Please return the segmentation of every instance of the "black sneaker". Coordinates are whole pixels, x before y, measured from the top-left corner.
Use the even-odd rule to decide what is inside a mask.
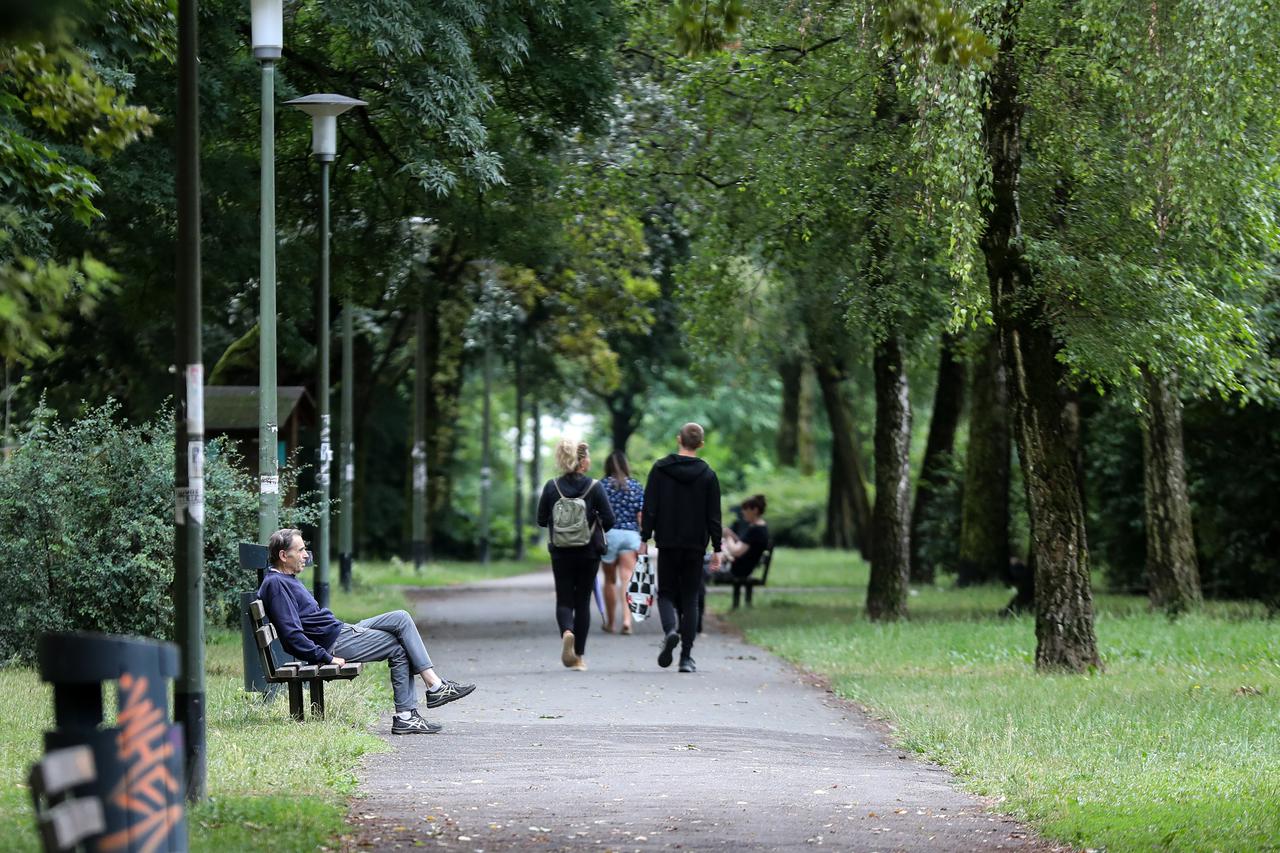
[[[409,719],[402,719],[397,716],[393,716],[392,725],[392,735],[421,734],[434,734],[440,732],[443,727],[437,723],[430,722],[421,717],[416,710],[411,711]]]
[[[674,649],[680,642],[680,637],[679,633],[674,631],[665,635],[662,645],[660,653],[657,660],[659,666],[665,668],[670,666],[672,662]]]
[[[679,672],[684,673],[691,673],[696,672],[696,668],[694,660],[688,656],[684,656],[680,659],[679,666]]]
[[[427,709],[433,709],[465,697],[475,690],[476,684],[464,684],[453,681],[444,681],[442,686],[438,690],[425,692]]]

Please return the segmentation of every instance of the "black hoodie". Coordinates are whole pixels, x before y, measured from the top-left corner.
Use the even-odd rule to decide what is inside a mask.
[[[720,491],[716,474],[705,461],[696,457],[672,454],[657,461],[651,470],[646,483],[640,533],[642,541],[648,541],[652,535],[658,548],[684,548],[704,550],[709,539],[715,552],[721,549],[721,530]]]

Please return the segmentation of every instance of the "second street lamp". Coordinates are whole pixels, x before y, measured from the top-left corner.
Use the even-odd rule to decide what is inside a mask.
[[[259,540],[264,546],[278,526],[279,507],[277,386],[276,373],[276,247],[275,224],[274,127],[274,63],[281,56],[283,43],[283,17],[282,0],[251,0],[251,17],[253,50],[262,67],[261,120],[260,306],[259,449]]]
[[[314,578],[314,594],[321,607],[329,607],[330,505],[331,464],[333,457],[331,440],[329,343],[330,339],[329,308],[330,289],[329,262],[330,255],[329,194],[330,165],[336,157],[336,117],[354,107],[367,105],[365,101],[334,94],[312,94],[285,103],[311,115],[312,121],[312,152],[321,165],[320,280],[318,298],[318,321],[317,325],[318,363],[317,388],[320,428],[317,475],[320,497],[319,541],[316,550],[316,570]],[[345,504],[342,508],[344,515],[351,510]]]

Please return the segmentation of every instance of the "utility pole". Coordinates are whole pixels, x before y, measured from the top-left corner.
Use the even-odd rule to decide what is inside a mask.
[[[412,463],[412,500],[411,505],[412,553],[415,570],[421,571],[426,560],[426,542],[427,486],[428,478],[426,445],[427,345],[426,312],[420,301],[416,313],[413,446],[411,451]]]
[[[178,0],[178,82],[177,115],[178,134],[176,182],[177,214],[177,273],[175,450],[174,583],[175,635],[180,648],[181,672],[174,685],[175,718],[183,727],[185,794],[192,803],[204,799],[206,792],[206,704],[204,658],[203,524],[204,510],[203,375],[201,313],[201,237],[199,151],[198,0]]]
[[[481,496],[480,543],[480,557],[482,564],[487,565],[490,561],[490,548],[491,448],[490,438],[491,426],[491,404],[492,364],[491,359],[492,337],[489,321],[486,322],[483,358],[483,404],[482,427],[482,457],[480,474]]]
[[[340,486],[339,541],[340,582],[344,592],[351,592],[353,562],[353,532],[355,463],[354,457],[353,390],[354,377],[353,360],[353,328],[351,299],[349,292],[343,306],[342,321],[341,431],[340,438],[341,455]]]

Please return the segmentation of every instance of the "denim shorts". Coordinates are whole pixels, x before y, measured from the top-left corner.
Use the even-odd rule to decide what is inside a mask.
[[[607,550],[600,560],[605,563],[615,563],[620,555],[625,552],[637,552],[641,543],[639,532],[634,530],[620,529],[612,529],[606,532]]]

